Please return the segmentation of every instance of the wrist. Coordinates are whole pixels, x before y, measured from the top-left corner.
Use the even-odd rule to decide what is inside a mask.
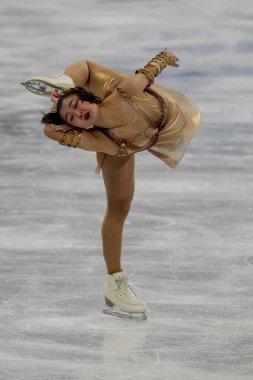
[[[143,68],[141,68],[137,70],[136,69],[135,74],[138,76],[142,77],[146,82],[146,87],[148,87],[153,84],[154,80],[154,74],[147,69]]]

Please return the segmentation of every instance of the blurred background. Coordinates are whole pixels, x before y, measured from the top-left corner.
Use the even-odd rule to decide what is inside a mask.
[[[253,9],[251,0],[159,0],[155,1],[49,0],[0,0],[0,52],[1,56],[0,127],[1,136],[0,153],[1,198],[0,213],[0,331],[2,342],[0,348],[0,379],[89,380],[115,378],[119,379],[228,380],[252,379],[252,304],[253,226],[252,222],[253,164],[252,108]],[[136,189],[131,211],[126,221],[122,254],[122,264],[138,292],[151,309],[147,322],[138,325],[102,314],[104,303],[101,287],[106,270],[102,255],[100,229],[106,206],[106,200],[102,176],[95,173],[96,153],[65,147],[45,137],[40,122],[42,111],[47,112],[50,106],[50,99],[29,93],[20,83],[32,76],[52,76],[63,73],[65,67],[76,60],[85,59],[131,74],[162,50],[166,46],[179,57],[180,68],[167,67],[157,80],[190,96],[199,106],[202,116],[202,127],[191,143],[175,172],[148,152],[136,153]]]

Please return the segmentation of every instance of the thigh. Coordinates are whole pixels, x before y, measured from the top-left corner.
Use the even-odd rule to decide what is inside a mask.
[[[102,168],[102,172],[108,201],[110,202],[115,200],[119,200],[131,202],[134,194],[135,180],[135,157],[134,153],[129,156],[124,157],[112,156],[107,154],[104,160]]]

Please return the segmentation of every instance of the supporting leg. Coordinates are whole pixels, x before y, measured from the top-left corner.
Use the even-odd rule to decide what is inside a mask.
[[[124,222],[129,212],[134,193],[134,176],[135,156],[133,155],[125,157],[121,157],[106,155],[102,168],[103,177],[106,191],[107,201],[107,207],[104,220],[101,228],[101,232],[103,245],[103,253],[108,273],[110,274],[121,271],[121,255],[123,232]]]
[[[103,313],[122,318],[141,320],[142,321],[147,319],[146,312],[146,305],[136,294],[130,285],[124,271],[121,267],[121,254],[123,230],[125,220],[129,212],[134,193],[134,170],[135,156],[123,157],[116,157],[107,155],[102,168],[107,198],[107,208],[101,231],[103,243],[103,251],[108,273],[106,275],[104,280],[103,289],[107,309],[103,310]],[[120,310],[114,310],[114,306]]]
[[[103,253],[107,269],[108,274],[110,274],[121,271],[121,255],[123,232],[124,222],[124,218],[120,218],[116,216],[107,209],[104,220],[102,225],[101,232],[103,244]]]

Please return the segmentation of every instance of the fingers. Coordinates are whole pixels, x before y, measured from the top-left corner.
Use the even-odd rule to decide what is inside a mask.
[[[52,102],[56,102],[63,94],[64,93],[57,91],[59,90],[55,90],[51,95],[51,100]]]
[[[179,63],[178,62],[179,58],[173,53],[168,50],[167,47],[164,47],[163,51],[167,53],[169,56],[169,65],[176,67],[179,67]]]
[[[54,90],[56,91],[52,94],[57,98],[58,98],[62,96],[63,94],[63,93],[57,90]]]
[[[50,98],[52,102],[55,102],[57,99],[52,93],[50,97]]]
[[[172,54],[171,54],[169,58],[170,58],[169,60],[169,64],[172,66],[178,67],[179,65],[178,61],[178,57],[176,55]]]
[[[174,61],[174,66],[177,67],[179,67],[179,63],[176,61],[178,61],[178,57],[176,55]]]

